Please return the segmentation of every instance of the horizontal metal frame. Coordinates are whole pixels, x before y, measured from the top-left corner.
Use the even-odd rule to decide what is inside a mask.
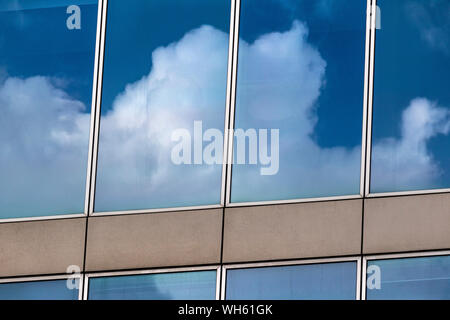
[[[370,193],[366,195],[366,198],[373,198],[390,197],[401,196],[420,195],[439,194],[446,193],[450,193],[450,188],[446,188],[444,189],[434,189],[422,190],[402,191],[393,192],[377,193]]]
[[[216,265],[214,266],[208,266],[186,267],[167,268],[153,269],[138,270],[118,271],[96,272],[86,273],[84,276],[84,291],[82,296],[84,300],[88,300],[89,288],[89,278],[108,277],[126,276],[139,275],[156,274],[175,273],[186,272],[207,271],[211,271],[216,270],[216,300],[219,300],[220,294],[220,273],[221,267]]]
[[[189,211],[200,210],[215,209],[219,209],[224,207],[219,204],[215,205],[192,206],[181,207],[161,208],[153,209],[131,210],[121,211],[99,212],[94,212],[89,215],[92,216],[108,216],[129,215],[135,214],[158,213],[168,212]]]
[[[62,280],[72,278],[79,279],[78,300],[82,300],[83,293],[82,291],[84,278],[79,274],[62,274],[60,275],[37,276],[29,276],[9,278],[4,278],[0,279],[0,284],[12,283],[23,282],[36,282],[43,281],[58,280]]]
[[[62,214],[58,215],[42,216],[31,217],[13,218],[8,218],[0,219],[0,224],[4,223],[25,222],[41,221],[50,220],[59,220],[66,219],[81,218],[85,218],[87,214],[81,213],[77,213],[79,214]]]
[[[361,256],[353,256],[351,257],[325,258],[312,259],[308,259],[285,261],[261,262],[250,263],[224,264],[222,267],[221,294],[220,296],[221,300],[226,300],[226,275],[228,269],[241,269],[256,268],[275,267],[290,266],[301,265],[324,264],[328,263],[351,262],[357,262],[356,271],[356,286],[355,299],[360,301],[361,283]]]
[[[362,265],[362,291],[361,295],[362,300],[366,300],[366,293],[367,287],[366,289],[367,282],[366,284],[367,264],[368,261],[379,260],[390,260],[410,258],[432,257],[435,256],[445,256],[450,255],[450,250],[435,250],[437,251],[417,252],[400,253],[390,254],[380,254],[363,256]]]
[[[329,201],[348,200],[361,199],[361,195],[346,195],[342,196],[321,197],[315,198],[296,199],[278,200],[258,201],[252,202],[234,202],[227,205],[228,208],[241,207],[262,206],[267,205],[274,205],[293,204],[304,203],[325,202]]]

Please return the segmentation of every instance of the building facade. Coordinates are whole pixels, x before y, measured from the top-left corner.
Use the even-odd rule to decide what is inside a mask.
[[[450,299],[450,75],[450,0],[301,0],[101,0],[45,1],[4,1],[0,6],[0,151],[0,299]]]

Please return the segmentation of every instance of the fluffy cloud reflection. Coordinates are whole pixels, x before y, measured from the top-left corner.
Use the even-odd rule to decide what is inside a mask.
[[[219,201],[221,166],[196,165],[192,166],[177,166],[171,163],[170,154],[174,143],[170,141],[172,130],[179,128],[192,129],[194,120],[202,120],[205,128],[223,128],[224,116],[228,44],[228,35],[207,25],[187,33],[181,40],[166,47],[159,48],[152,53],[152,68],[147,76],[129,85],[115,100],[111,109],[102,114],[96,207],[100,211],[214,203]],[[324,148],[312,138],[317,121],[317,102],[326,79],[326,63],[317,49],[308,43],[308,28],[297,21],[288,32],[266,34],[252,43],[240,42],[240,52],[246,77],[240,78],[238,107],[245,108],[246,120],[236,125],[246,128],[280,128],[280,170],[277,175],[261,177],[257,166],[236,166],[233,178],[233,193],[235,200],[261,200],[261,196],[273,198],[295,197],[301,194],[309,196],[359,192],[360,146],[339,146]],[[34,213],[53,204],[55,212],[79,212],[83,204],[89,121],[84,105],[67,94],[46,76],[21,79],[8,77],[0,84],[1,130],[0,140],[1,192],[1,207]],[[390,179],[396,178],[395,183],[405,186],[439,179],[440,168],[427,147],[428,140],[440,134],[448,134],[450,129],[449,111],[424,98],[412,100],[403,112],[400,137],[384,139],[373,146],[376,165],[373,172],[380,185],[394,183]]]
[[[0,168],[1,172],[0,187],[0,205],[3,217],[39,215],[63,213],[81,213],[84,208],[84,190],[88,149],[89,117],[83,104],[67,95],[63,90],[56,87],[49,78],[37,76],[25,79],[9,77],[0,84]]]

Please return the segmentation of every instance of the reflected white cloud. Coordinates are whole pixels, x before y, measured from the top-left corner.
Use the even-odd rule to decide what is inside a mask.
[[[196,165],[192,166],[175,166],[170,159],[172,146],[171,133],[176,128],[192,128],[194,120],[202,120],[205,128],[223,128],[228,42],[228,35],[207,25],[189,32],[179,41],[152,52],[152,69],[148,75],[130,85],[116,98],[111,109],[102,116],[97,191],[97,209],[101,211],[190,204],[219,202],[221,166]],[[240,55],[245,61],[247,78],[239,83],[248,96],[242,95],[238,104],[253,116],[260,128],[273,128],[275,123],[280,125],[280,169],[278,175],[261,177],[257,166],[236,167],[233,183],[235,199],[251,199],[267,195],[268,189],[274,198],[295,197],[300,191],[312,194],[340,191],[354,193],[359,184],[360,146],[336,146],[328,149],[320,146],[313,137],[317,118],[317,101],[325,81],[326,63],[318,51],[307,42],[308,30],[304,24],[296,22],[288,32],[266,34],[252,43],[240,42]],[[56,212],[70,208],[77,212],[83,202],[89,126],[89,117],[82,103],[72,98],[47,77],[34,77],[23,79],[8,77],[0,86],[0,106],[3,114],[0,120],[1,207],[20,212],[36,212],[52,203]],[[450,129],[450,112],[423,98],[413,100],[403,113],[400,138],[385,139],[374,144],[375,167],[373,173],[380,184],[390,185],[394,169],[397,184],[407,185],[437,179],[440,174],[439,165],[427,148],[427,141],[439,134],[448,134]],[[253,125],[250,120],[243,128]],[[246,84],[259,83],[253,87]]]
[[[24,79],[9,77],[0,85],[0,106],[2,114],[0,118],[0,166],[1,174],[0,185],[2,216],[45,215],[63,213],[81,213],[84,208],[84,190],[88,149],[89,115],[85,113],[85,106],[80,102],[70,97],[62,90],[54,86],[49,78],[37,76]]]
[[[172,132],[179,128],[185,128],[193,132],[194,120],[202,120],[204,128],[224,128],[224,121],[228,44],[228,35],[209,26],[203,26],[189,32],[180,40],[166,47],[161,47],[152,52],[152,69],[149,74],[135,83],[131,84],[115,99],[112,109],[102,116],[99,156],[96,207],[98,211],[206,204],[212,204],[220,202],[221,165],[175,165],[171,160],[171,150],[175,143],[171,139]]]
[[[400,190],[407,190],[414,186],[421,185],[433,186],[442,173],[441,169],[427,146],[430,139],[441,134],[447,135],[450,130],[450,110],[437,106],[437,104],[424,98],[416,98],[410,102],[409,106],[402,112],[401,129],[401,134],[400,138],[388,138],[381,140],[374,144],[372,155],[372,176],[371,191],[384,190],[388,190],[394,186]]]

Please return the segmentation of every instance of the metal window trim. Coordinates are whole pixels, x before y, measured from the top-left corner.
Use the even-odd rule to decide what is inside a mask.
[[[234,10],[231,13],[234,17],[233,34],[230,34],[230,37],[233,42],[232,60],[233,60],[231,71],[231,88],[229,105],[227,106],[229,114],[228,132],[227,159],[226,163],[227,167],[226,187],[225,194],[225,206],[229,206],[231,202],[231,184],[232,176],[234,139],[235,118],[236,102],[237,78],[237,72],[239,48],[240,22],[240,16],[241,0],[232,0]]]
[[[82,296],[83,280],[84,280],[81,274],[60,274],[58,275],[33,276],[22,276],[11,278],[0,278],[0,284],[14,283],[21,282],[23,283],[28,282],[37,282],[57,280],[66,280],[70,278],[77,279],[79,280],[78,296],[78,300],[82,300]]]
[[[441,194],[450,193],[450,188],[445,188],[441,189],[431,189],[421,190],[399,191],[390,192],[376,193],[370,193],[366,195],[366,198],[375,198],[390,197],[403,196],[420,195]]]
[[[84,214],[87,216],[89,213],[91,198],[92,178],[94,166],[93,161],[94,144],[95,140],[96,116],[96,111],[98,107],[97,102],[97,97],[99,93],[98,88],[99,76],[100,50],[100,46],[101,34],[103,26],[103,4],[108,0],[98,0],[97,24],[96,35],[95,53],[94,66],[94,70],[92,92],[91,112],[90,123],[89,143],[88,158],[88,162],[86,175],[85,198],[85,205]]]
[[[361,284],[361,256],[352,256],[348,257],[323,258],[305,259],[298,260],[280,261],[260,262],[248,263],[242,263],[224,264],[222,267],[221,294],[220,296],[221,300],[226,300],[226,283],[227,271],[230,269],[243,269],[256,268],[277,267],[288,266],[311,265],[332,263],[349,262],[356,262],[356,277],[355,300],[360,300]]]
[[[434,257],[437,256],[450,256],[450,250],[434,250],[432,251],[412,252],[404,253],[382,254],[376,254],[363,256],[362,263],[362,288],[361,299],[366,301],[367,295],[367,265],[368,261],[381,260],[390,260],[410,258]]]
[[[230,11],[229,34],[228,54],[227,77],[226,97],[225,110],[224,137],[222,168],[222,178],[221,182],[220,203],[223,207],[227,202],[226,198],[228,194],[226,193],[228,181],[228,158],[230,138],[232,138],[229,133],[230,131],[231,103],[231,95],[233,84],[233,80],[232,76],[234,60],[234,47],[235,17],[236,0],[230,0]]]
[[[293,204],[308,203],[323,202],[332,201],[347,200],[362,199],[361,195],[349,195],[337,196],[323,197],[311,198],[297,199],[275,200],[260,201],[250,202],[234,202],[228,204],[227,208],[244,207],[260,206],[269,205],[274,205]]]
[[[187,272],[210,271],[216,271],[216,280],[215,299],[219,301],[220,293],[220,274],[221,266],[217,265],[212,265],[210,266],[203,266],[181,267],[161,268],[136,270],[116,271],[87,272],[84,276],[84,291],[82,295],[83,300],[88,300],[89,290],[89,278],[109,277],[128,276],[133,276],[155,274],[159,274],[178,273]]]
[[[368,28],[370,35],[369,45],[368,52],[369,57],[368,68],[368,84],[367,108],[367,139],[365,164],[366,168],[365,173],[365,190],[364,195],[367,196],[370,192],[371,163],[372,149],[372,134],[373,114],[374,80],[374,64],[376,29],[376,0],[368,0],[368,4],[367,13],[368,17],[367,19],[369,23]]]
[[[106,30],[107,16],[108,0],[100,0],[102,3],[102,13],[100,32],[99,30],[100,39],[96,39],[99,43],[98,70],[97,92],[96,96],[94,120],[93,121],[94,128],[92,129],[93,133],[93,145],[91,163],[92,163],[90,180],[89,197],[89,204],[87,213],[89,217],[94,211],[95,200],[96,180],[97,175],[98,153],[99,145],[100,117],[102,96],[104,64],[105,44]]]
[[[172,212],[193,211],[213,209],[219,209],[224,207],[219,204],[214,204],[212,205],[189,206],[183,207],[160,208],[148,209],[130,210],[120,211],[98,212],[94,212],[90,214],[91,217],[104,216],[118,216],[122,215],[145,214],[159,213],[168,212]]]
[[[72,219],[77,218],[85,218],[87,214],[81,213],[77,213],[73,214],[61,214],[57,215],[41,216],[30,217],[12,218],[4,218],[0,219],[0,224],[6,223],[25,222],[41,221],[54,220]]]

